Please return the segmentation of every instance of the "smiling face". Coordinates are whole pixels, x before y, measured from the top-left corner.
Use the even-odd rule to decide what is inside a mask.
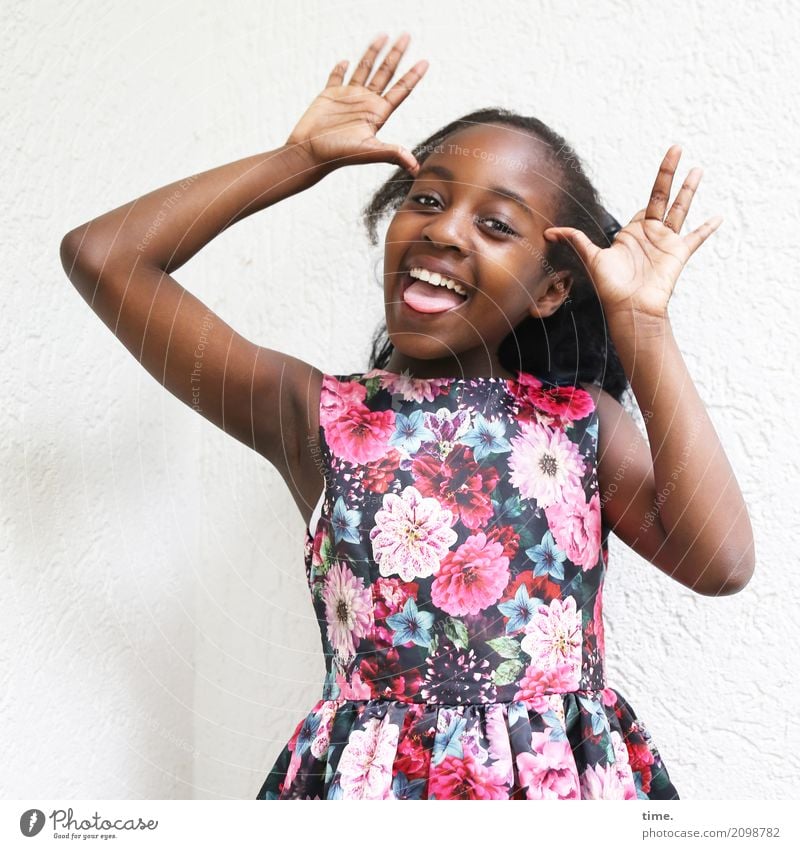
[[[555,272],[544,259],[549,244],[542,233],[557,222],[552,220],[558,190],[552,185],[553,171],[539,153],[543,144],[521,129],[498,125],[475,125],[452,134],[429,154],[385,234],[384,289],[387,330],[394,348],[386,370],[400,373],[407,368],[414,377],[509,375],[501,365],[496,351],[504,338],[528,316],[543,318],[553,313],[567,296],[571,282],[568,272]],[[456,289],[467,293],[466,299],[432,283],[443,282],[423,272],[420,281],[414,268],[438,273],[457,284]]]

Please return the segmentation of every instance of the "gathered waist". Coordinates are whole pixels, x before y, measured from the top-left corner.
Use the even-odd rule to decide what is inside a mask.
[[[564,691],[546,690],[532,694],[518,695],[505,699],[463,700],[451,702],[393,695],[379,695],[356,697],[348,695],[332,695],[324,688],[318,703],[333,703],[340,706],[350,704],[356,707],[364,705],[378,705],[382,704],[404,706],[419,706],[434,709],[456,709],[466,707],[487,707],[497,705],[503,706],[525,704],[535,705],[544,701],[548,701],[554,697],[574,697],[597,698],[612,691],[605,685],[601,687],[576,689]]]

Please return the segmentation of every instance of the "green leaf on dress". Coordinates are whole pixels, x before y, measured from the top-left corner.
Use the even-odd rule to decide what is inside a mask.
[[[525,525],[517,529],[520,539],[519,546],[520,550],[525,551],[541,542],[541,533],[535,533],[527,523]]]
[[[333,564],[335,557],[335,550],[330,533],[326,532],[322,535],[320,547],[320,557],[321,563],[314,567],[316,575],[323,575],[327,573]]]
[[[512,517],[510,518],[517,517],[522,514],[522,504],[519,495],[515,494],[506,499],[502,508],[501,518]]]
[[[365,400],[367,403],[378,392],[381,387],[381,378],[378,376],[364,380],[364,384],[367,390]]]
[[[452,641],[455,646],[462,649],[467,649],[469,641],[469,637],[467,629],[464,623],[460,620],[450,617],[445,621],[444,628],[445,635]]]
[[[525,668],[525,664],[521,661],[517,660],[507,660],[500,664],[493,673],[493,680],[496,686],[501,686],[515,682]]]
[[[515,639],[508,637],[501,637],[486,641],[487,643],[499,656],[504,658],[513,659],[517,658],[521,651],[520,643]]]

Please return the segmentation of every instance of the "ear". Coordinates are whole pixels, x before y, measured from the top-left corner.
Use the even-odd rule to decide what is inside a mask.
[[[535,318],[547,318],[559,309],[570,293],[573,283],[571,272],[563,270],[545,277],[546,287],[532,302],[529,308],[530,314]]]

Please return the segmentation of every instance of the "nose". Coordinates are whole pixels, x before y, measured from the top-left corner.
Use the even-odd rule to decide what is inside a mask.
[[[421,234],[424,241],[429,241],[438,247],[454,247],[464,254],[468,253],[468,238],[466,234],[466,223],[463,216],[454,206],[449,209],[430,216],[429,220],[422,229]]]

